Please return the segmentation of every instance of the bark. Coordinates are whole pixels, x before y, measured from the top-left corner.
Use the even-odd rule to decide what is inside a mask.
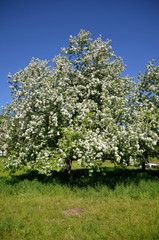
[[[142,171],[145,171],[145,160],[142,164]]]
[[[66,179],[70,179],[71,175],[72,164],[72,160],[70,157],[67,161],[67,168],[65,169],[65,173]]]

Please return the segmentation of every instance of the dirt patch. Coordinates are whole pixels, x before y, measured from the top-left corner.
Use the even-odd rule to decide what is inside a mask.
[[[84,213],[84,210],[80,209],[67,209],[69,210],[65,210],[64,213],[64,214],[69,216],[74,215],[80,215]]]

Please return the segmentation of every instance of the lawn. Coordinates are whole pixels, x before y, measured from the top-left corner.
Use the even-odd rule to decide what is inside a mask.
[[[0,240],[7,240],[63,240],[67,239],[86,240],[105,240],[109,239],[113,240],[128,239],[159,240],[159,170],[147,170],[143,173],[140,169],[127,169],[115,168],[111,164],[108,166],[104,166],[101,172],[93,173],[90,177],[88,169],[78,169],[75,164],[70,181],[66,183],[63,177],[63,173],[54,171],[52,176],[41,175],[35,172],[23,173],[17,173],[11,176],[7,172],[3,172],[3,167],[1,164],[0,179]]]

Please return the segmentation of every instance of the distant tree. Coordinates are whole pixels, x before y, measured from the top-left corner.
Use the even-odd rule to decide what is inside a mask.
[[[146,70],[144,74],[139,73],[138,78],[138,89],[139,93],[138,96],[138,100],[142,106],[142,112],[144,112],[144,116],[142,121],[141,119],[142,127],[144,131],[143,134],[147,137],[147,141],[146,142],[144,138],[140,139],[140,145],[142,145],[143,151],[143,160],[142,164],[143,170],[145,167],[145,162],[148,161],[149,156],[157,155],[158,153],[159,139],[159,66],[155,67],[154,62],[155,61],[150,61],[146,67]],[[144,125],[145,127],[144,129],[143,127]]]

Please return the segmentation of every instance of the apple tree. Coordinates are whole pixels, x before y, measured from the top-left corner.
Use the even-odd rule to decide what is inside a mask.
[[[140,88],[141,84],[136,84],[132,79],[127,76],[123,77],[125,67],[121,58],[116,56],[110,45],[110,40],[103,41],[100,35],[95,41],[91,37],[91,33],[81,30],[77,36],[70,36],[68,47],[61,49],[61,53],[53,59],[53,65],[48,61],[42,61],[38,59],[32,59],[28,66],[23,70],[19,71],[13,75],[9,75],[13,101],[7,108],[8,113],[12,112],[8,136],[8,160],[5,166],[15,169],[24,166],[28,169],[35,169],[44,173],[50,173],[55,167],[58,169],[64,169],[69,175],[71,170],[72,162],[75,159],[80,165],[91,168],[96,168],[106,159],[111,159],[115,162],[120,164],[134,162],[140,157],[145,150],[145,146],[153,147],[156,143],[157,136],[152,127],[153,123],[156,124],[156,117],[154,106],[150,100],[144,100],[145,97]]]

